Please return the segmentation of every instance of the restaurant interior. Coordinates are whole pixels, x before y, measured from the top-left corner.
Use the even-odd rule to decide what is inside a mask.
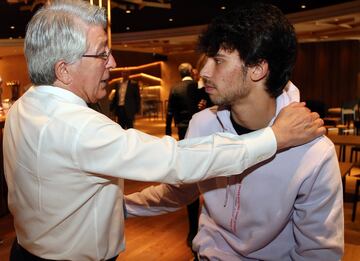
[[[286,15],[295,28],[299,42],[297,60],[291,80],[300,90],[302,99],[311,110],[318,112],[323,119],[327,129],[327,135],[336,145],[344,190],[345,242],[345,254],[343,260],[360,260],[360,208],[358,204],[360,192],[360,0],[339,1],[307,0],[294,1],[268,1],[278,6]],[[141,109],[135,120],[135,128],[159,137],[165,134],[165,118],[169,93],[173,84],[181,80],[176,67],[184,61],[196,65],[199,55],[196,48],[198,36],[214,15],[237,5],[241,1],[190,0],[90,0],[94,4],[102,6],[107,9],[109,22],[108,28],[109,44],[118,67],[112,70],[108,88],[109,95],[120,80],[122,71],[130,71],[130,78],[139,81],[141,97]],[[24,37],[27,23],[36,10],[49,0],[1,0],[0,7],[0,83],[0,125],[3,129],[7,111],[11,106],[31,85],[26,66],[23,50]],[[192,254],[186,244],[187,221],[185,209],[178,212],[157,217],[131,219],[126,221],[125,233],[127,240],[126,251],[119,256],[118,260],[191,260]],[[2,166],[2,151],[1,149],[0,188],[0,260],[8,260],[10,247],[15,235],[12,223],[12,218],[7,207],[7,189]],[[134,192],[150,184],[144,182],[125,181],[125,193]],[[109,96],[100,101],[102,112],[114,120],[114,116],[109,109]],[[177,138],[175,125],[173,127],[173,136]]]

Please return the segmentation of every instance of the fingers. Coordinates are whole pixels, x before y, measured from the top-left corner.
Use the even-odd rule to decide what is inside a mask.
[[[309,115],[309,117],[306,117],[305,121],[304,119],[304,129],[314,127],[312,126],[320,127],[324,124],[322,120],[317,112],[310,112]]]
[[[326,128],[324,126],[324,121],[320,118],[318,118],[314,120],[314,125],[316,129],[315,134],[318,136],[324,135],[326,132]]]
[[[307,123],[304,128],[304,135],[307,136],[308,136],[308,141],[310,141],[315,138],[323,135],[326,134],[326,129],[324,126],[324,121],[320,118],[318,113],[314,112],[312,112],[311,115],[311,122]]]
[[[303,102],[299,103],[295,102],[284,108],[279,114],[273,125],[273,129],[278,142],[278,148],[282,148],[280,147],[283,146],[287,147],[300,145],[308,142],[326,133],[326,130],[324,126],[324,121],[322,120],[317,112],[311,112],[309,108],[305,107],[305,103]]]
[[[202,98],[198,104],[198,109],[201,110],[205,109],[206,107],[206,100],[203,99]]]
[[[320,118],[320,115],[316,112],[311,112],[311,116],[313,121],[315,121],[315,120]]]

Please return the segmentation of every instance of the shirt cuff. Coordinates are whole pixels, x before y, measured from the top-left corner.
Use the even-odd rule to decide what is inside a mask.
[[[275,154],[277,150],[277,143],[275,135],[271,127],[266,127],[266,128],[253,132],[246,134],[246,139],[244,139],[244,144],[245,142],[248,152],[248,158],[250,162],[256,164],[269,158]]]

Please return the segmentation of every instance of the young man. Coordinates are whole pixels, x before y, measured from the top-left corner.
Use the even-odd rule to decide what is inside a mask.
[[[126,197],[126,204],[129,215],[151,215],[175,210],[203,193],[204,203],[200,217],[198,234],[193,241],[193,249],[201,260],[340,260],[343,253],[343,205],[341,179],[334,145],[325,136],[307,144],[282,151],[270,159],[232,177],[211,179],[197,184],[180,186],[160,185]],[[209,56],[201,74],[205,82],[205,88],[211,99],[218,107],[203,110],[194,116],[190,123],[187,137],[199,137],[218,132],[244,134],[267,126],[271,126],[282,108],[298,98],[296,87],[289,80],[295,61],[297,44],[294,29],[278,8],[263,3],[251,6],[243,6],[215,19],[200,38],[200,48]]]
[[[117,66],[107,43],[105,10],[81,0],[53,0],[33,16],[27,28],[25,43],[25,53],[30,77],[34,86],[13,104],[7,116],[4,132],[4,167],[8,190],[9,209],[14,217],[14,224],[17,237],[12,249],[11,260],[74,260],[78,261],[95,260],[115,260],[119,252],[124,250],[123,183],[120,178],[173,183],[192,182],[221,175],[230,175],[270,157],[278,149],[308,141],[324,132],[317,114],[312,114],[300,104],[288,107],[283,113],[283,119],[271,128],[266,128],[256,133],[240,137],[236,135],[216,135],[179,143],[170,137],[159,139],[131,129],[126,131],[106,116],[88,107],[86,103],[95,103],[106,95],[106,87],[110,69]],[[287,133],[286,125],[291,125],[291,133]],[[309,124],[310,128],[303,129]]]

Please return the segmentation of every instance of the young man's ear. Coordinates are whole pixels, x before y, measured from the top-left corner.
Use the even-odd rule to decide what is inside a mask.
[[[70,73],[69,72],[68,64],[65,61],[61,60],[55,64],[55,71],[56,79],[61,82],[65,85],[69,85],[71,83],[72,79],[72,77]]]
[[[267,77],[269,70],[267,61],[264,60],[262,61],[256,65],[251,67],[250,70],[250,76],[253,81],[259,81]]]

